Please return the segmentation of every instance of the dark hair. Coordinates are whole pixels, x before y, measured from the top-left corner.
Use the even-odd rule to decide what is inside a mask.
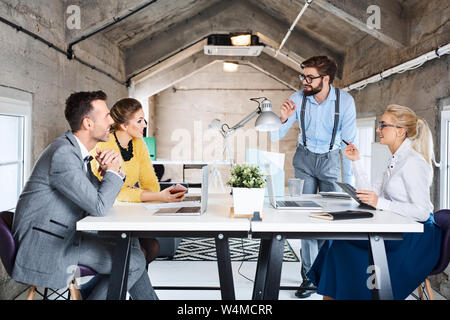
[[[87,116],[92,110],[91,102],[95,100],[101,100],[106,101],[107,95],[103,91],[96,91],[92,92],[80,92],[74,93],[66,100],[65,117],[69,124],[73,132],[80,130],[83,118]]]
[[[142,105],[138,100],[131,98],[125,98],[116,102],[112,108],[110,113],[115,123],[111,127],[113,131],[119,130],[119,125],[127,123],[138,110],[142,109]]]
[[[324,76],[328,75],[330,77],[330,81],[328,82],[332,83],[335,77],[335,76],[337,70],[337,66],[334,60],[326,56],[316,56],[308,59],[304,61],[301,65],[302,68],[309,67],[311,67],[316,68],[319,74]]]

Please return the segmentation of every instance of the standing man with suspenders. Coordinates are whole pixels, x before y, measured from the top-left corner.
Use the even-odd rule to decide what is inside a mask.
[[[356,136],[356,113],[354,100],[351,95],[332,86],[337,68],[336,63],[326,56],[316,56],[308,59],[301,64],[303,72],[300,76],[304,89],[293,94],[281,107],[281,115],[280,119],[283,124],[279,132],[271,133],[271,139],[275,141],[283,138],[294,122],[298,121],[300,129],[296,152],[293,159],[293,165],[296,177],[304,180],[303,194],[315,194],[319,191],[337,191],[336,181],[341,181],[341,160],[339,149],[347,147],[342,140],[354,143]],[[303,281],[296,293],[296,297],[303,298],[308,297],[317,290],[306,276],[314,261],[324,240],[301,240],[301,273]],[[343,162],[344,182],[352,183],[353,175],[349,161],[344,157]]]

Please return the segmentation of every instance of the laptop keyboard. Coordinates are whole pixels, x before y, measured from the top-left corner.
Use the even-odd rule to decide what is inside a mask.
[[[296,207],[299,205],[294,201],[277,201],[277,202],[280,206],[287,207]]]
[[[200,212],[200,207],[183,207],[178,210],[177,209],[177,213],[196,213]]]

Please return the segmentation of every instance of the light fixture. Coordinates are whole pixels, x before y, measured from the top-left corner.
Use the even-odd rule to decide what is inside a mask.
[[[222,123],[219,119],[215,119],[209,124],[209,128],[219,130],[225,140],[224,155],[227,151],[230,165],[233,165],[233,160],[230,153],[228,138],[238,129],[242,127],[252,119],[256,116],[259,115],[255,123],[255,130],[265,132],[278,130],[281,126],[281,122],[279,117],[272,112],[272,106],[271,101],[264,97],[259,98],[251,98],[250,100],[258,103],[257,109],[237,123],[233,127],[229,127],[229,125]],[[261,103],[259,99],[263,99]]]
[[[233,36],[229,39],[231,39],[231,44],[234,46],[249,46],[251,43],[251,34],[247,34],[243,35],[239,35]]]
[[[238,63],[234,62],[223,61],[223,71],[226,72],[237,72],[238,70]]]
[[[257,131],[267,132],[279,130],[281,126],[280,118],[272,112],[272,105],[270,101],[265,98],[260,104],[261,113],[257,119],[255,123],[255,127]]]

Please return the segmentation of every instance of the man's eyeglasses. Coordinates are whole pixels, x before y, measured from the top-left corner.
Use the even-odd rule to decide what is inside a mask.
[[[386,127],[402,128],[402,127],[386,123],[382,121],[381,120],[378,124],[378,129],[379,127],[380,131],[384,129]]]
[[[313,80],[318,78],[322,78],[325,76],[321,75],[315,77],[311,76],[305,76],[304,74],[300,73],[299,78],[301,82],[305,81],[305,79],[307,84],[311,84]]]

